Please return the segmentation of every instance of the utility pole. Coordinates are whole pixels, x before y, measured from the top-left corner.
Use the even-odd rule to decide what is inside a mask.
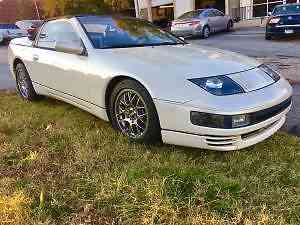
[[[38,6],[36,0],[34,0],[35,7],[38,17],[39,20],[41,20],[41,19]]]
[[[148,20],[151,22],[153,22],[152,11],[152,0],[147,0],[147,10]]]
[[[136,18],[140,18],[140,4],[139,0],[134,0],[135,6]]]

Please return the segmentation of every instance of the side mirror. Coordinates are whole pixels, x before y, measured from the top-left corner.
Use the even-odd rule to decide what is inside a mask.
[[[27,30],[28,36],[28,38],[30,41],[34,41],[36,37],[37,31],[37,29],[31,28]]]
[[[272,16],[272,12],[268,12],[268,16]]]
[[[79,55],[84,55],[85,53],[85,49],[81,41],[57,41],[55,46],[55,50],[58,51],[66,53],[74,54]]]
[[[185,41],[185,38],[183,37],[179,37],[180,40]]]

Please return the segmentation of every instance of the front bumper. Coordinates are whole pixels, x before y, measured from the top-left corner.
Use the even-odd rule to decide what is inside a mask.
[[[266,139],[271,136],[276,132],[282,127],[286,120],[286,115],[290,109],[290,107],[277,116],[261,124],[258,124],[250,128],[249,126],[249,132],[244,133],[231,136],[202,135],[198,135],[167,130],[162,130],[162,138],[164,143],[184,146],[189,147],[207,149],[219,151],[230,151],[242,149],[256,144]]]
[[[267,34],[273,36],[285,36],[296,35],[300,35],[300,24],[298,25],[283,25],[271,26],[267,26],[266,31]]]
[[[274,84],[256,91],[250,92],[243,95],[238,95],[223,97],[215,97],[215,101],[210,100],[206,97],[196,101],[188,102],[183,104],[157,100],[154,101],[158,112],[162,130],[162,138],[164,143],[200,148],[223,151],[236,150],[250,146],[260,142],[274,134],[284,124],[287,114],[291,108],[291,104],[286,106],[285,108],[260,122],[248,126],[231,129],[223,129],[199,126],[192,124],[190,116],[190,111],[195,111],[218,114],[233,115],[252,113],[271,108],[285,101],[291,97],[292,93],[292,89],[286,80],[282,79]],[[210,104],[216,107],[215,109],[203,106]],[[201,102],[206,102],[202,106]]]

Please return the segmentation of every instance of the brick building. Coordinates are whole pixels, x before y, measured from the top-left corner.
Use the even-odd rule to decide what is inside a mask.
[[[38,19],[38,17],[35,6],[33,0],[0,0],[0,23],[13,23],[19,20],[30,19]],[[38,4],[39,8],[41,8],[40,4],[39,6]]]

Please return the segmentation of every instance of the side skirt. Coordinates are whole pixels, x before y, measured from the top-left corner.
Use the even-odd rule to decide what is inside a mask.
[[[99,118],[106,121],[110,121],[109,120],[107,113],[106,108],[101,107],[89,102],[66,93],[63,93],[59,91],[40,84],[36,82],[32,82],[35,90],[39,95],[49,96],[49,97],[57,99],[75,106],[94,115]]]

